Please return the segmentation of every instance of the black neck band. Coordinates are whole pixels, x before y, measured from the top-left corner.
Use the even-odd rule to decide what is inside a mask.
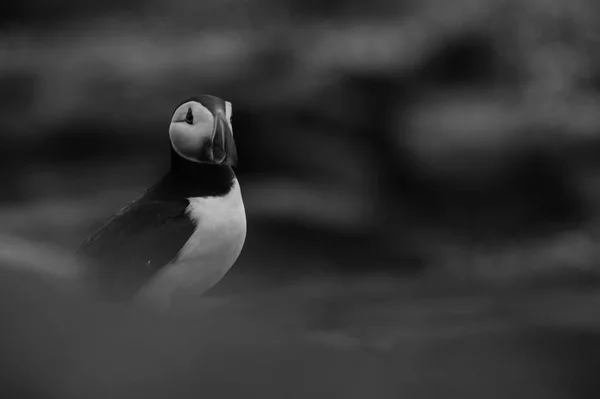
[[[228,195],[234,185],[235,175],[231,166],[195,162],[184,159],[171,148],[171,169],[167,175],[156,185],[152,188],[148,194],[153,198],[168,199],[184,199],[192,197],[216,197]]]

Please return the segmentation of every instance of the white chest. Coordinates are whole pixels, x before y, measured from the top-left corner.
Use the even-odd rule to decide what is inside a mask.
[[[241,251],[246,236],[246,215],[239,184],[236,180],[232,189],[229,194],[223,197],[189,198],[188,214],[194,221],[196,225],[195,231],[179,253],[178,263],[216,257],[225,262],[220,265],[229,269]]]
[[[194,222],[196,226],[195,230],[178,254],[177,261],[163,268],[140,294],[145,296],[149,295],[160,302],[169,302],[173,292],[183,292],[187,294],[200,295],[220,281],[235,262],[240,254],[246,237],[246,215],[239,184],[236,179],[232,190],[224,197],[189,198],[188,215]]]

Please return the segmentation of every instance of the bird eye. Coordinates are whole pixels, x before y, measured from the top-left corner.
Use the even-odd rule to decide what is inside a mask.
[[[193,114],[191,108],[192,107],[189,107],[187,112],[185,122],[189,124],[193,124],[194,119],[193,118]]]

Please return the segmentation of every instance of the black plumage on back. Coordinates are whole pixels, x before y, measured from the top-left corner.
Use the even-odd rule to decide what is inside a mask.
[[[158,270],[176,259],[178,253],[193,233],[196,226],[187,213],[188,198],[223,196],[230,192],[234,182],[235,176],[231,167],[190,162],[172,153],[171,171],[156,184],[149,189],[139,198],[114,215],[103,224],[98,231],[83,243],[78,250],[78,255],[86,258],[91,264],[91,276],[102,292],[109,292],[111,296],[120,298],[130,296],[153,276]]]

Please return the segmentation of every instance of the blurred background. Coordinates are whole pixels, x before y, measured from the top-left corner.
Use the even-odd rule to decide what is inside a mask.
[[[50,398],[219,397],[324,397],[597,398],[600,388],[595,372],[600,364],[599,267],[600,239],[600,6],[592,0],[374,0],[368,1],[255,0],[45,1],[22,0],[0,4],[0,231],[3,236],[0,254],[1,386],[12,397]],[[233,125],[240,161],[238,170],[248,217],[248,237],[240,260],[202,304],[194,304],[168,320],[139,310],[109,306],[26,270],[39,267],[62,270],[82,240],[167,171],[169,153],[168,124],[176,104],[197,93],[214,94],[233,103]]]

